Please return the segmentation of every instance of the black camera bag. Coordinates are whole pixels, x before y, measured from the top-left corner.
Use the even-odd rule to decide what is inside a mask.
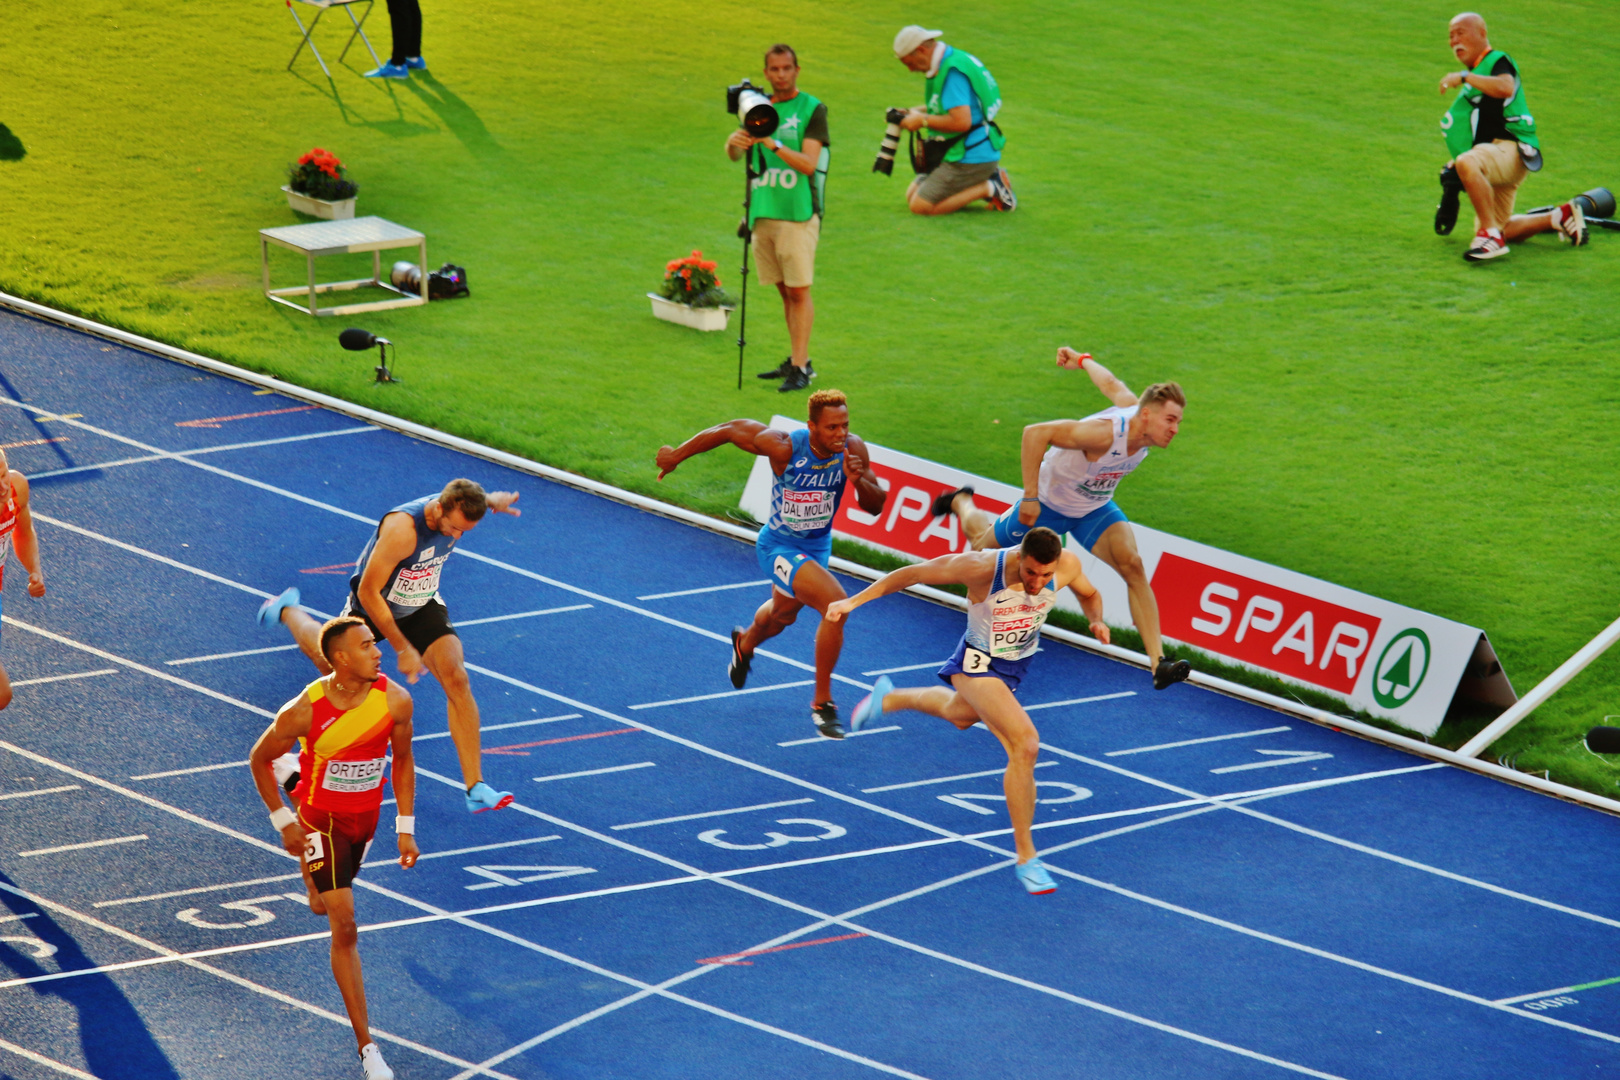
[[[438,270],[430,273],[428,283],[428,294],[430,300],[444,299],[462,297],[470,295],[465,268],[447,262]]]

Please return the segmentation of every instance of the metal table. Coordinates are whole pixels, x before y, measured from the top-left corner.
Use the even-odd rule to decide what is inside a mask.
[[[261,229],[261,264],[265,296],[273,301],[316,316],[329,316],[427,304],[428,274],[424,234],[375,216]],[[416,246],[422,273],[419,296],[403,292],[381,277],[380,251]],[[373,277],[325,284],[316,282],[315,263],[316,256],[370,251],[373,255]],[[267,248],[272,244],[306,255],[307,285],[271,289]],[[369,286],[379,287],[398,294],[399,298],[319,308],[317,298],[320,293],[351,290]],[[305,298],[299,303],[286,298],[295,296]]]

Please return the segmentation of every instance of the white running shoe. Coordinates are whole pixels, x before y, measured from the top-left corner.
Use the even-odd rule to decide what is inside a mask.
[[[1464,254],[1465,259],[1472,262],[1486,261],[1507,254],[1509,249],[1499,230],[1483,231],[1477,232],[1470,247]]]
[[[273,774],[277,784],[287,790],[291,790],[288,786],[288,778],[293,778],[295,783],[300,771],[300,757],[296,748],[277,758],[273,759],[271,763]]]
[[[375,1042],[370,1042],[360,1050],[360,1059],[363,1071],[364,1080],[394,1080],[395,1076],[394,1072],[385,1062]]]

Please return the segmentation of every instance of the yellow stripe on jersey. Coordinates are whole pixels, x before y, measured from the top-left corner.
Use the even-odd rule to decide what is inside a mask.
[[[348,748],[374,738],[393,722],[388,706],[385,692],[373,687],[360,705],[343,713],[316,738],[313,748],[316,757],[328,760],[339,755]],[[322,684],[318,681],[309,685],[307,692],[312,705],[326,696]]]

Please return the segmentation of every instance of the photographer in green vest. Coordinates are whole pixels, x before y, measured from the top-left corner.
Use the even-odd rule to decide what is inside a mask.
[[[1018,205],[1007,173],[1000,163],[1005,138],[994,120],[1002,105],[999,86],[981,60],[940,40],[942,32],[912,25],[901,28],[894,41],[895,56],[911,71],[925,75],[925,107],[910,109],[901,125],[905,130],[923,133],[920,163],[913,161],[920,175],[906,191],[907,204],[913,213],[929,215],[951,214],[980,199],[988,201],[995,210],[1012,211]]]
[[[808,353],[814,311],[811,293],[830,148],[826,105],[796,87],[799,70],[795,51],[786,44],[774,44],[765,55],[764,73],[772,88],[771,100],[780,118],[775,135],[755,139],[739,128],[726,140],[726,152],[733,162],[747,157],[753,174],[748,221],[760,284],[776,286],[782,297],[792,354],[777,367],[758,374],[761,379],[780,379],[779,392],[806,390],[815,374]]]
[[[1446,74],[1439,82],[1441,94],[1460,87],[1459,95],[1441,121],[1442,135],[1454,159],[1441,174],[1442,186],[1448,191],[1436,216],[1436,231],[1446,234],[1455,218],[1456,185],[1466,191],[1475,210],[1476,232],[1464,258],[1477,263],[1507,254],[1509,241],[1555,230],[1562,240],[1580,246],[1587,242],[1587,231],[1580,205],[1569,201],[1544,214],[1513,215],[1516,191],[1529,172],[1541,170],[1542,160],[1534,120],[1528,110],[1517,66],[1507,54],[1491,47],[1484,18],[1474,12],[1457,14],[1449,24],[1449,44],[1464,69]]]

